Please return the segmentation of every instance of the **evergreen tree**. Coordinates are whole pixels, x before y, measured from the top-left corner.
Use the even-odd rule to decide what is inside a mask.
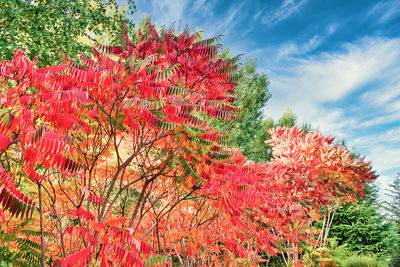
[[[365,198],[359,202],[345,204],[337,210],[335,216],[330,233],[330,238],[336,238],[339,246],[345,244],[350,251],[366,255],[376,255],[382,259],[388,256],[390,247],[392,242],[392,232],[390,223],[385,222],[385,217],[379,213],[380,206],[377,202],[377,186],[369,185],[369,191]]]
[[[388,186],[390,187],[388,195],[392,198],[391,202],[386,202],[386,207],[389,212],[390,216],[391,214],[391,219],[394,223],[400,234],[400,173],[399,173],[392,184]]]
[[[385,203],[385,206],[388,212],[389,212],[390,218],[395,228],[396,233],[395,237],[395,241],[392,246],[391,252],[392,256],[390,266],[400,266],[400,175],[399,173],[394,181],[390,186],[389,193],[388,195],[391,197],[391,201]]]

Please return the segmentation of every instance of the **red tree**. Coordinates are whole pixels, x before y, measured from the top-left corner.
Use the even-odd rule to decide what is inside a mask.
[[[235,72],[238,58],[226,59],[219,57],[218,38],[198,40],[197,36],[186,31],[176,36],[172,29],[158,31],[149,23],[130,39],[126,33],[119,47],[108,47],[98,44],[93,50],[93,58],[82,57],[82,64],[77,64],[65,58],[63,65],[38,69],[20,50],[16,52],[14,60],[1,62],[0,71],[2,86],[0,133],[0,145],[2,165],[0,175],[0,201],[7,216],[28,216],[36,205],[32,199],[39,203],[42,257],[44,263],[44,247],[48,255],[64,266],[97,264],[125,266],[166,263],[167,259],[155,255],[173,256],[183,263],[219,264],[223,262],[241,263],[246,262],[255,263],[260,260],[257,254],[266,252],[270,255],[285,251],[297,262],[298,242],[314,239],[310,224],[317,219],[318,208],[337,200],[347,201],[350,189],[358,188],[355,195],[362,191],[362,180],[371,171],[366,164],[346,158],[346,150],[319,134],[305,134],[296,129],[277,129],[271,133],[275,159],[270,163],[262,165],[249,162],[236,150],[226,148],[225,133],[217,132],[209,122],[213,119],[233,119],[240,110],[231,106],[238,77]],[[15,187],[16,178],[28,197]],[[279,250],[284,242],[290,246],[287,250]],[[343,193],[336,192],[337,185],[343,185]],[[51,232],[51,237],[43,237],[43,232]]]
[[[20,50],[16,54],[14,60],[1,63],[1,74],[3,83],[2,116],[2,151],[13,151],[13,156],[9,157],[7,170],[13,175],[28,177],[38,185],[40,198],[42,188],[47,196],[43,200],[44,228],[59,236],[53,257],[65,257],[60,262],[65,265],[100,260],[105,264],[118,260],[120,264],[142,264],[151,251],[143,241],[154,228],[158,231],[158,222],[181,202],[194,195],[203,182],[199,175],[199,170],[227,157],[222,142],[223,137],[210,126],[207,118],[231,119],[239,110],[230,106],[236,78],[235,73],[237,59],[223,59],[218,57],[219,45],[215,43],[216,39],[197,41],[196,34],[183,33],[177,36],[170,30],[157,33],[154,27],[148,23],[143,34],[139,31],[133,43],[126,37],[121,47],[106,47],[98,44],[94,50],[94,60],[82,57],[83,66],[66,59],[63,65],[38,69]],[[4,187],[3,208],[15,213],[22,209],[32,211],[35,204],[14,188],[12,179],[5,173]],[[160,205],[164,208],[156,216],[152,209]],[[77,225],[68,226],[77,218]],[[71,247],[67,242],[77,242]],[[80,242],[73,238],[79,236]]]

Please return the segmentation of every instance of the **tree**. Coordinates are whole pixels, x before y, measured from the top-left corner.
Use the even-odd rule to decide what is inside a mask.
[[[78,42],[79,38],[92,34],[92,38],[105,33],[108,37],[110,43],[115,42],[120,34],[123,24],[128,23],[129,27],[134,27],[126,15],[131,14],[135,11],[134,1],[128,0],[129,9],[124,11],[119,6],[117,1],[113,0],[93,0],[89,1],[79,0],[39,0],[35,1],[13,0],[1,0],[0,5],[0,58],[10,60],[13,56],[15,50],[19,49],[23,49],[30,58],[38,57],[37,66],[48,66],[57,62],[60,57],[60,50],[72,59],[78,59],[78,53],[88,54],[92,48],[83,42]]]
[[[376,177],[369,163],[365,163],[362,158],[352,157],[352,153],[345,146],[333,143],[334,138],[322,136],[318,131],[306,133],[295,127],[291,129],[279,128],[271,129],[271,139],[267,142],[273,146],[273,158],[271,163],[277,162],[284,164],[289,167],[294,165],[300,170],[306,170],[307,175],[295,175],[295,190],[305,187],[304,199],[308,205],[312,204],[314,215],[310,214],[311,218],[317,214],[323,218],[323,225],[315,244],[325,244],[333,218],[335,210],[344,203],[356,201],[358,197],[364,195],[364,183],[373,181]],[[321,207],[326,212],[322,215],[319,211]],[[318,217],[314,217],[315,221],[319,221]],[[296,256],[297,251],[292,255]],[[311,224],[307,226],[311,229]]]
[[[399,229],[399,235],[400,233],[400,175],[399,173],[391,185],[389,185],[390,189],[388,189],[389,193],[390,194],[388,194],[392,201],[384,203],[386,204],[386,208],[389,213],[391,216],[391,218],[395,224],[396,228]]]
[[[174,241],[179,251],[184,252],[180,257],[181,264],[192,262],[197,257],[204,263],[204,256],[208,255],[213,259],[222,253],[227,260],[230,254],[237,255],[236,264],[244,264],[249,258],[254,263],[266,261],[278,253],[282,255],[286,263],[300,264],[301,250],[299,246],[303,243],[315,242],[314,236],[316,232],[310,225],[320,219],[319,207],[326,205],[340,196],[346,201],[352,199],[363,191],[363,187],[357,187],[366,178],[373,178],[373,174],[369,174],[369,164],[347,157],[342,157],[346,150],[340,145],[332,144],[332,139],[323,136],[316,132],[305,133],[297,128],[277,128],[270,131],[274,158],[270,163],[262,164],[250,162],[236,151],[228,161],[214,166],[201,174],[208,181],[201,189],[210,196],[210,204],[202,203],[180,211],[180,219],[174,223],[179,226],[175,234],[179,239]],[[335,189],[347,186],[353,188],[353,192],[347,191],[345,198],[342,191]],[[195,214],[201,214],[202,222],[192,218]],[[332,174],[330,179],[324,178],[327,173]],[[264,253],[268,258],[259,257],[260,253]],[[182,240],[188,232],[193,234]],[[351,165],[362,167],[352,169]],[[210,265],[213,261],[205,261]],[[346,180],[345,186],[341,183]]]
[[[297,117],[289,107],[287,107],[284,113],[280,119],[279,120],[277,126],[284,127],[292,127],[296,126]]]
[[[256,59],[248,59],[240,67],[237,74],[241,77],[238,84],[235,88],[236,100],[233,106],[243,109],[243,112],[237,116],[236,121],[230,121],[228,123],[219,123],[219,126],[222,130],[229,129],[229,139],[232,143],[232,146],[242,150],[243,155],[256,162],[265,162],[265,146],[264,141],[260,142],[261,138],[265,131],[265,130],[262,126],[262,110],[271,95],[268,89],[269,83],[267,76],[263,73],[258,73],[256,70]]]
[[[385,203],[385,207],[390,216],[391,221],[394,225],[395,231],[396,229],[395,241],[391,248],[392,257],[391,258],[390,266],[398,266],[400,263],[400,206],[400,175],[399,173],[391,185],[390,184],[389,194],[391,201]]]
[[[349,251],[360,253],[366,255],[376,255],[380,258],[384,258],[388,256],[388,251],[390,247],[392,239],[392,231],[390,223],[385,222],[385,217],[379,213],[380,205],[377,204],[376,193],[378,189],[374,186],[368,186],[368,190],[366,195],[362,201],[358,202],[345,204],[336,211],[335,217],[332,223],[332,227],[329,236],[337,240],[339,245],[343,245],[345,244]]]
[[[209,122],[210,118],[232,120],[242,111],[233,105],[235,87],[240,76],[236,73],[238,58],[220,58],[217,38],[202,40],[187,30],[177,35],[173,29],[162,28],[158,33],[150,22],[146,21],[131,39],[126,32],[120,46],[95,45],[92,59],[81,55],[81,65],[66,57],[61,65],[39,68],[19,49],[12,60],[2,61],[0,67],[1,86],[0,135],[1,164],[0,173],[0,200],[7,227],[20,217],[30,217],[38,205],[39,218],[33,223],[38,235],[31,234],[29,241],[40,241],[41,261],[65,266],[86,265],[120,266],[155,265],[176,261],[208,265],[258,263],[266,260],[258,257],[263,251],[271,256],[277,253],[286,254],[287,263],[300,264],[299,243],[313,241],[315,232],[310,226],[319,217],[318,208],[337,200],[348,201],[363,193],[365,178],[374,179],[369,163],[349,157],[347,149],[317,132],[306,133],[297,128],[276,128],[270,131],[274,160],[265,164],[250,162],[236,150],[227,147],[227,132],[220,132]]]
[[[230,105],[235,81],[236,59],[218,59],[219,45],[212,39],[197,41],[196,35],[186,31],[176,36],[171,29],[164,29],[158,34],[151,23],[145,23],[131,42],[126,34],[122,47],[98,45],[94,52],[95,61],[82,56],[83,65],[77,65],[66,57],[62,66],[38,68],[21,51],[17,51],[13,60],[2,62],[1,67],[3,97],[1,114],[2,184],[2,196],[3,210],[14,216],[31,214],[36,205],[31,198],[39,203],[41,233],[47,230],[58,238],[47,239],[47,248],[56,247],[47,253],[64,265],[77,264],[87,264],[93,261],[109,264],[115,262],[131,265],[143,264],[153,250],[145,241],[153,231],[159,232],[159,225],[178,204],[189,198],[194,198],[203,181],[199,175],[200,170],[229,157],[223,145],[225,137],[203,120],[203,116],[230,119],[240,110]],[[17,189],[13,177],[19,177],[37,184],[38,191],[30,193],[31,199],[25,196]],[[45,237],[41,234],[43,263]],[[129,197],[135,197],[133,204]]]
[[[256,138],[256,142],[257,146],[262,147],[264,151],[263,157],[264,161],[271,161],[272,157],[272,147],[268,145],[268,140],[270,139],[270,135],[267,130],[277,127],[289,127],[289,128],[297,126],[297,117],[291,109],[288,106],[285,111],[279,119],[278,122],[274,122],[271,117],[266,118],[261,121],[261,130]],[[310,132],[312,128],[310,124],[304,124],[301,128],[306,132]]]

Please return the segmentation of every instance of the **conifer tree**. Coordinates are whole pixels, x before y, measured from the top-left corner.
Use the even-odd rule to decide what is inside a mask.
[[[389,193],[388,195],[391,197],[391,201],[386,202],[385,206],[392,222],[395,228],[395,240],[392,245],[391,252],[391,259],[390,266],[400,266],[400,172],[390,186]]]

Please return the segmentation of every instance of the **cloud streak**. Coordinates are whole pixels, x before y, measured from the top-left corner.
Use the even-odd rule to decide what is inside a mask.
[[[145,4],[143,0],[139,0],[136,5],[145,7],[135,16],[140,17],[145,14],[151,14],[152,20],[157,26],[166,25],[168,26],[174,23],[178,26],[181,21],[183,27],[187,25],[195,28],[190,28],[193,30],[199,29],[204,31],[207,37],[213,36],[221,34],[228,36],[232,33],[231,32],[242,20],[239,15],[239,11],[243,11],[244,2],[237,5],[233,5],[222,14],[216,15],[214,12],[216,1],[211,1],[199,0],[195,1],[177,0],[152,0]]]
[[[308,1],[306,0],[285,0],[280,6],[280,7],[273,11],[265,14],[261,21],[262,23],[267,25],[272,26],[288,18],[299,11],[302,6]]]
[[[329,102],[335,102],[360,89],[364,85],[373,81],[380,81],[382,76],[387,77],[389,72],[392,76],[392,82],[396,83],[397,79],[396,74],[400,65],[400,52],[396,47],[400,46],[400,39],[364,38],[355,43],[346,43],[339,51],[328,53],[322,53],[317,55],[299,59],[295,57],[286,58],[284,63],[277,66],[272,66],[270,71],[271,85],[274,94],[278,95],[275,101],[284,101],[288,98],[296,102],[288,101],[297,106],[319,105]],[[388,90],[390,89],[380,88],[375,91],[365,92],[362,99],[366,99],[377,94],[382,90]],[[309,119],[310,114],[305,116],[305,120]],[[280,108],[279,114],[285,108]],[[382,101],[386,103],[383,99],[376,101]],[[297,98],[302,101],[295,101]]]
[[[272,97],[264,112],[268,116],[278,119],[284,111],[286,106],[290,106],[298,117],[300,123],[309,122],[326,134],[333,134],[346,141],[348,145],[357,151],[367,155],[367,159],[372,161],[376,170],[386,178],[381,181],[382,187],[387,187],[391,180],[387,177],[394,177],[396,172],[400,171],[400,51],[396,48],[400,46],[400,38],[366,37],[351,43],[346,43],[339,49],[330,53],[326,52],[303,58],[288,57],[283,64],[273,66],[269,72],[270,76]]]
[[[297,114],[299,123],[308,122],[317,127],[325,134],[332,134],[344,140],[352,148],[366,155],[373,163],[379,174],[383,176],[382,183],[385,188],[400,169],[400,141],[393,136],[399,136],[400,118],[400,44],[400,38],[386,37],[382,34],[387,24],[397,18],[400,13],[400,2],[396,0],[362,3],[365,9],[351,17],[334,16],[321,19],[316,26],[315,17],[310,16],[318,4],[307,0],[283,0],[274,10],[268,1],[259,1],[253,6],[244,1],[222,5],[216,0],[197,0],[193,1],[177,0],[137,0],[138,12],[150,14],[157,25],[169,25],[173,22],[189,25],[192,31],[196,29],[204,30],[206,37],[224,34],[223,42],[231,49],[233,54],[243,53],[248,56],[257,58],[262,71],[267,73],[271,82],[270,89],[272,97],[264,111],[265,115],[278,119],[288,106]],[[358,30],[369,25],[374,29],[373,33],[364,32],[364,37],[359,36]],[[304,23],[301,28],[285,22],[293,18]],[[337,6],[333,0],[325,2],[318,7],[322,13],[329,4]],[[355,35],[349,34],[352,30]]]
[[[396,17],[400,14],[400,1],[396,0],[393,0],[389,1],[381,1],[376,4],[368,13],[368,15],[375,15],[379,16],[378,22],[382,24],[387,22]]]

